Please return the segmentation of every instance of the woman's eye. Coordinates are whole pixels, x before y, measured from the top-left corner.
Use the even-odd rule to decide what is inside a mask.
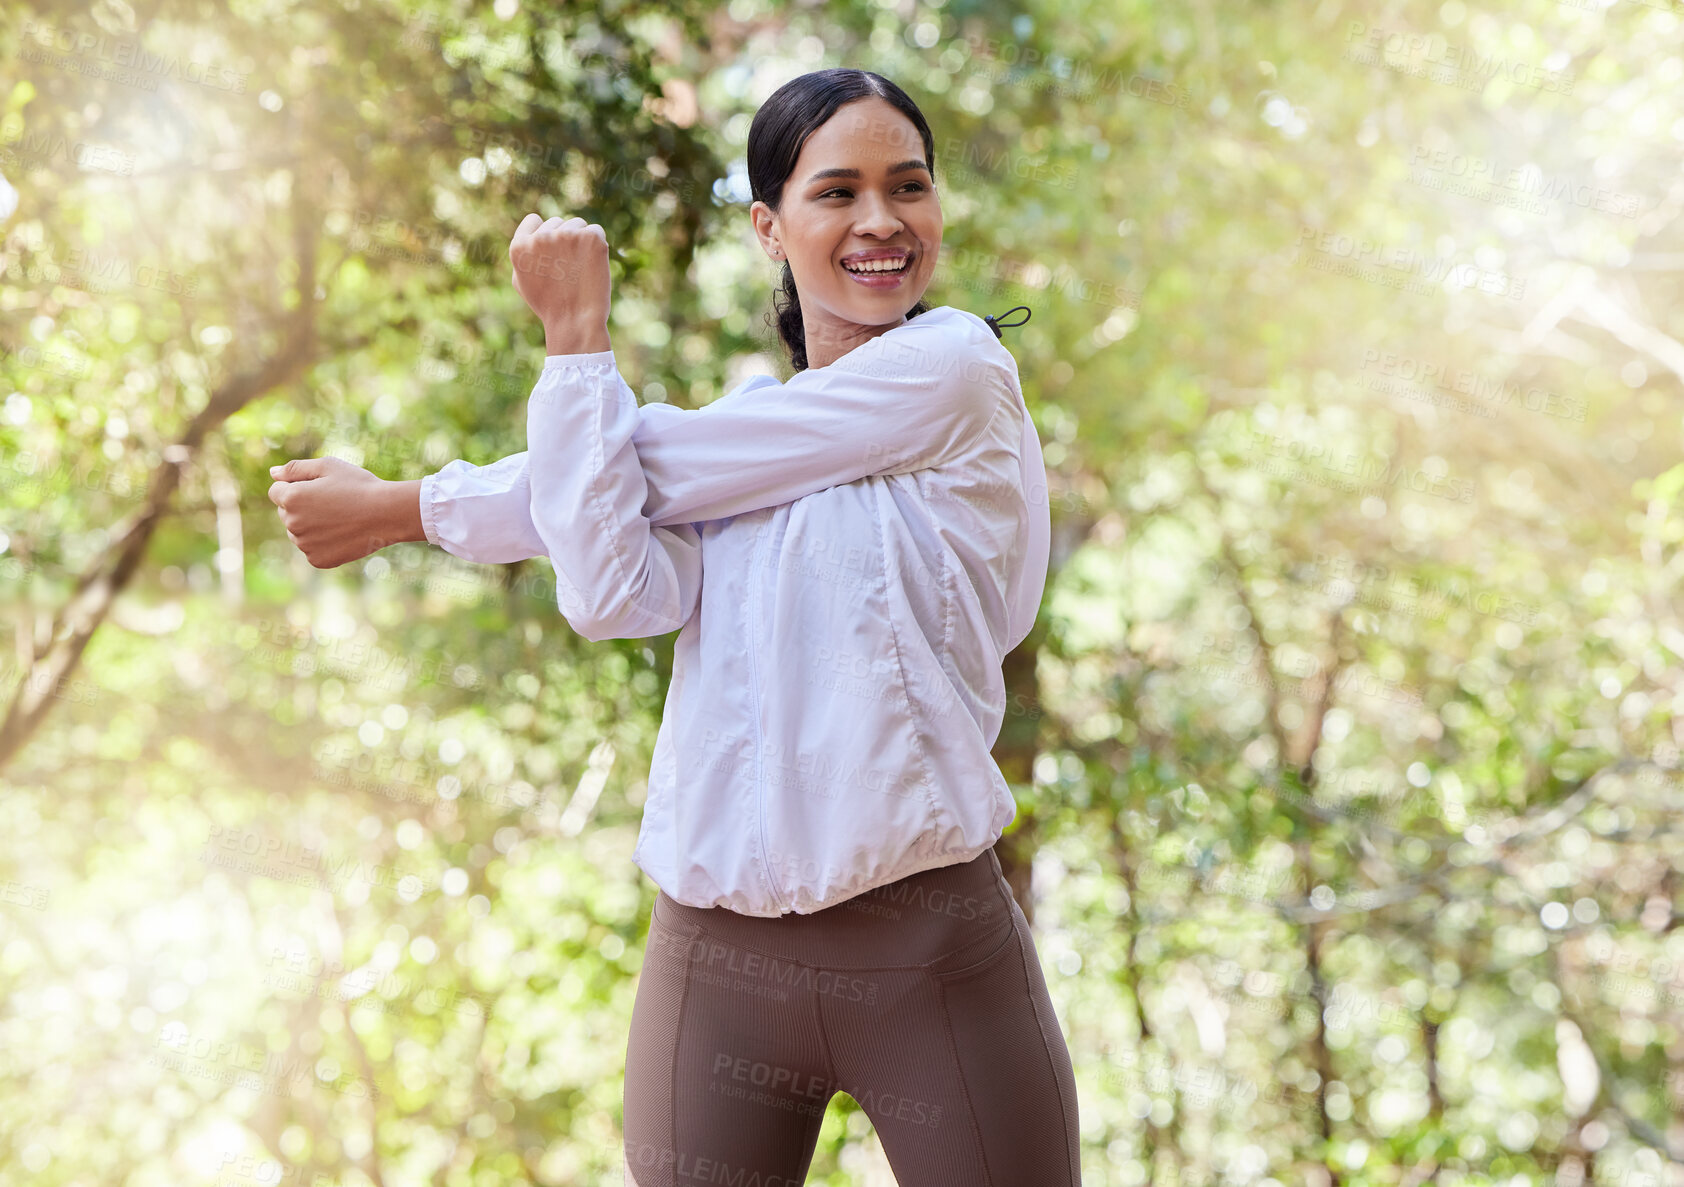
[[[818,195],[819,199],[823,199],[828,198],[834,195],[851,195],[851,192],[845,188],[839,187],[825,192]],[[926,188],[922,183],[914,182],[908,182],[905,186],[910,186],[914,192],[922,192]]]

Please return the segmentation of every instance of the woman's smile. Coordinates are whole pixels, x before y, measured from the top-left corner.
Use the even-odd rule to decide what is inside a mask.
[[[895,256],[883,256],[878,253],[866,253],[866,258],[846,258],[841,267],[855,282],[865,287],[875,289],[897,289],[912,272],[915,254],[903,249]]]

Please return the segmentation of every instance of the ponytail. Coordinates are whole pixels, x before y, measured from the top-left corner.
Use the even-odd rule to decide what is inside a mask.
[[[780,284],[773,294],[773,303],[776,319],[776,328],[797,373],[808,368],[805,343],[804,326],[800,303],[791,267],[787,259],[783,265]]]

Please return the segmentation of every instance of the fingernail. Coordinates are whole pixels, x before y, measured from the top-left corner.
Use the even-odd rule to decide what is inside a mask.
[[[270,476],[275,476],[280,471],[281,467],[278,465],[274,465],[269,468]]]

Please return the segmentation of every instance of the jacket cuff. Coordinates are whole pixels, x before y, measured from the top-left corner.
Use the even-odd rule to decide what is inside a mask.
[[[419,504],[421,521],[427,542],[436,547],[443,547],[439,543],[434,502],[437,474],[428,474],[422,478],[419,493]]]
[[[546,355],[543,366],[544,371],[572,365],[606,364],[612,366],[615,360],[614,351],[610,349],[605,351]]]

